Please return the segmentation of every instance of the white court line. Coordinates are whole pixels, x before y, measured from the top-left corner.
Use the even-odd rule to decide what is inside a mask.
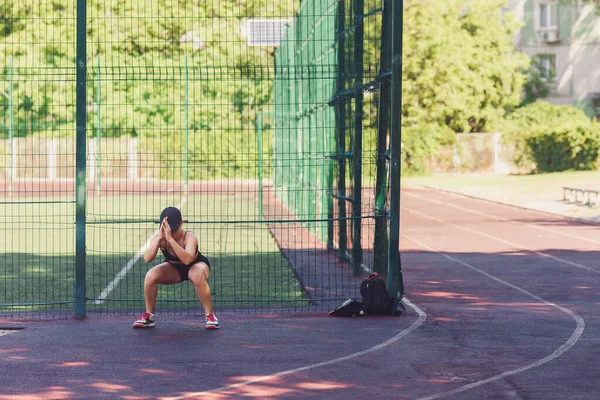
[[[448,396],[469,390],[476,387],[514,375],[539,366],[559,357],[574,345],[582,334],[585,328],[585,322],[583,318],[573,311],[551,302],[549,302],[538,296],[531,293],[526,290],[494,276],[467,263],[446,254],[440,252],[432,248],[424,243],[405,234],[403,236],[410,240],[427,249],[441,255],[450,260],[467,267],[493,280],[516,290],[542,303],[555,308],[571,316],[576,321],[576,328],[568,340],[551,354],[543,358],[525,366],[507,371],[489,378],[465,385],[453,390],[419,398],[418,400],[430,400]]]
[[[126,264],[121,270],[115,277],[111,283],[105,288],[94,302],[94,304],[103,304],[108,296],[126,275],[129,271],[138,261],[144,253],[150,243],[153,236],[151,236],[146,242]],[[180,209],[185,203],[187,199],[186,197],[183,197],[177,207]]]
[[[412,193],[407,192],[406,195],[424,200],[430,202],[450,207],[473,214],[488,217],[498,221],[507,222],[514,224],[520,224],[546,232],[557,234],[589,242],[596,244],[600,244],[600,240],[591,239],[587,237],[560,231],[520,221],[515,221],[494,215],[465,208],[452,204],[436,200],[434,200]],[[433,190],[439,191],[454,197],[462,198],[466,197],[475,200],[480,200],[493,203],[500,206],[516,208],[513,206],[495,202],[485,199],[480,199],[445,191],[438,189]],[[547,216],[549,214],[527,208],[526,211],[533,212]],[[554,217],[563,219],[566,217],[562,217],[553,215]],[[522,210],[520,207],[516,207]]]
[[[425,312],[404,297],[403,302],[414,310],[418,315],[418,319],[408,328],[402,331],[395,336],[382,343],[365,350],[345,356],[330,360],[280,372],[273,374],[254,378],[249,380],[226,386],[220,387],[215,389],[194,393],[189,393],[182,396],[176,397],[163,398],[163,400],[179,400],[193,397],[197,397],[205,394],[231,390],[256,383],[261,382],[307,370],[329,365],[345,361],[376,351],[388,346],[392,344],[413,331],[423,324],[427,316]]]
[[[588,267],[584,265],[573,262],[539,251],[528,248],[507,240],[502,239],[496,236],[472,229],[436,218],[405,207],[400,207],[408,212],[454,227],[458,228],[462,230],[486,237],[491,239],[523,250],[567,264],[576,267],[600,274],[600,270]]]

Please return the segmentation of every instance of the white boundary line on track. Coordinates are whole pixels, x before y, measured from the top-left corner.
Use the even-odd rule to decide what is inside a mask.
[[[571,316],[576,321],[576,328],[568,340],[551,354],[530,364],[495,375],[489,378],[468,384],[447,392],[443,392],[419,398],[418,400],[431,400],[463,392],[479,386],[511,376],[539,366],[559,357],[573,346],[582,334],[585,328],[585,320],[575,312],[566,308],[545,300],[542,298],[531,293],[524,289],[505,281],[456,258],[440,252],[421,242],[405,234],[403,236],[416,243],[422,247],[434,252],[454,262],[458,263],[475,271],[493,280],[516,290],[542,303],[555,308]]]
[[[264,381],[270,380],[275,378],[325,366],[345,361],[379,350],[392,344],[416,329],[426,320],[427,314],[416,305],[404,297],[403,302],[413,309],[418,315],[418,319],[408,328],[402,331],[393,337],[384,342],[365,350],[345,356],[326,361],[305,366],[255,378],[234,384],[196,393],[189,393],[182,396],[163,398],[163,400],[180,400],[194,397],[198,397],[210,393],[226,391]]]
[[[131,269],[139,260],[142,256],[150,243],[153,236],[150,236],[146,242],[126,264],[121,270],[115,277],[111,283],[105,288],[94,302],[95,305],[103,304],[108,296],[126,275]],[[180,209],[187,202],[187,197],[184,196],[181,200],[177,207]]]
[[[450,207],[473,214],[488,217],[500,221],[523,225],[546,232],[557,234],[585,241],[596,244],[600,244],[600,240],[591,239],[587,237],[559,231],[529,223],[520,221],[514,221],[501,217],[465,208],[452,204],[436,200],[429,199],[425,197],[412,193],[406,192],[405,194],[409,196],[414,197],[430,202]],[[486,199],[480,199],[439,189],[431,189],[446,194],[452,197],[463,198],[467,198],[476,201],[478,200],[500,206],[516,208],[522,211],[531,212],[547,216],[549,215],[557,219],[562,219],[571,222],[580,222],[576,220],[574,221],[566,217],[529,209],[525,209],[520,207],[491,201]],[[587,224],[588,228],[591,225]]]
[[[405,207],[400,207],[407,211],[435,221],[440,222],[453,227],[482,236],[486,237],[491,239],[514,247],[523,250],[567,264],[579,268],[584,269],[600,275],[600,271],[590,267],[563,259],[546,253],[528,248],[507,240],[505,240],[496,236],[455,224],[415,211]],[[490,215],[484,214],[486,216]],[[448,205],[443,203],[441,204]]]

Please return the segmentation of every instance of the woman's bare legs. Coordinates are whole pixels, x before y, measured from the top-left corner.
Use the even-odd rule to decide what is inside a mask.
[[[173,284],[181,282],[181,278],[179,273],[173,265],[167,262],[164,262],[152,268],[147,272],[144,283],[144,293],[146,308],[146,312],[154,314],[155,310],[158,287],[159,284]]]
[[[188,274],[189,280],[193,283],[196,292],[207,315],[209,314],[213,314],[211,293],[208,283],[208,278],[210,274],[210,270],[207,264],[202,262],[198,262],[191,267]]]

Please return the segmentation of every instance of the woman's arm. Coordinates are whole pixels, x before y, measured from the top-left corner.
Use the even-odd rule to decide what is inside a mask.
[[[160,246],[160,243],[163,238],[162,227],[158,232],[157,231],[151,239],[149,244],[145,252],[144,257],[145,262],[149,263],[149,262],[153,261],[157,254],[158,250]]]
[[[197,240],[196,236],[191,232],[185,237],[184,247],[180,246],[177,241],[173,239],[170,228],[165,218],[165,223],[163,224],[163,228],[165,235],[166,241],[170,244],[178,258],[183,264],[188,265],[192,263],[196,259]]]

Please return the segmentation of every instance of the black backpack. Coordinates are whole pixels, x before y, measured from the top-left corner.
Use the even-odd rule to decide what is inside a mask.
[[[372,273],[361,283],[360,292],[363,298],[363,302],[366,315],[399,315],[401,311],[398,308],[398,302],[396,298],[389,295],[384,281],[378,273]]]

